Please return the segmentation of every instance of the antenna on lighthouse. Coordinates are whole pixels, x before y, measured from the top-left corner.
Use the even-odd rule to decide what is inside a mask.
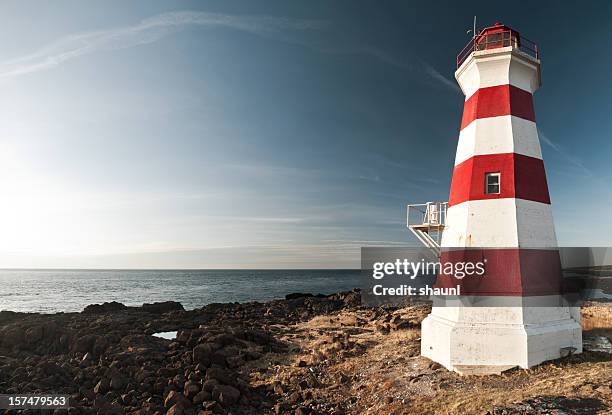
[[[474,16],[473,25],[473,29],[467,30],[466,34],[467,33],[468,35],[471,31],[473,35],[474,38],[476,35],[476,16]]]

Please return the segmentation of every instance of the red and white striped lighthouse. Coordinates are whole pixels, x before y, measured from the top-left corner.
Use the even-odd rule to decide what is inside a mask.
[[[476,282],[465,282],[466,294],[495,297],[529,299],[533,301],[558,297],[561,270],[549,194],[536,125],[532,94],[540,87],[540,63],[537,47],[514,30],[498,23],[481,31],[458,57],[456,78],[466,96],[442,241],[442,258],[454,260],[477,256],[489,258],[486,278]],[[575,308],[562,306],[530,307],[521,303],[499,308],[498,303],[491,307],[435,307],[422,324],[422,354],[452,370],[469,372],[494,373],[511,366],[529,367],[544,361],[560,357],[566,349],[579,353],[582,349],[579,313]],[[453,283],[440,278],[437,284]]]

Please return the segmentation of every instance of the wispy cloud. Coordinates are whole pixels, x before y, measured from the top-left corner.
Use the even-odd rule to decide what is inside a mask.
[[[454,81],[446,77],[431,65],[422,59],[417,57],[413,57],[417,63],[408,62],[393,56],[381,50],[374,48],[365,48],[363,51],[387,63],[403,69],[408,69],[414,71],[422,72],[429,76],[432,79],[439,82],[443,86],[454,92],[462,93],[462,91]]]
[[[264,216],[260,217],[250,216],[213,216],[212,219],[217,220],[221,220],[233,222],[244,222],[267,223],[290,224],[301,223],[305,222],[309,220],[309,218],[301,217],[274,217]]]
[[[560,145],[555,143],[551,140],[539,129],[538,133],[540,140],[554,150],[559,154],[567,161],[572,165],[585,173],[589,177],[595,177],[592,171],[585,166],[580,159],[574,156],[568,151]]]
[[[308,44],[303,45],[324,53],[346,55],[360,55],[371,56],[384,63],[413,72],[423,73],[431,79],[437,81],[443,86],[453,92],[462,94],[462,92],[458,85],[452,80],[446,77],[431,65],[418,57],[412,55],[411,60],[404,59],[387,52],[378,47],[368,46],[349,47],[343,46],[334,47],[326,46],[315,46]]]
[[[443,75],[436,69],[428,63],[420,59],[420,62],[426,74],[427,74],[433,79],[439,82],[451,90],[459,93],[463,93],[460,88],[455,81],[448,78]]]
[[[232,15],[215,13],[188,11],[179,11],[160,14],[143,20],[134,25],[68,35],[55,41],[32,53],[0,63],[0,78],[12,77],[51,69],[73,59],[102,50],[118,50],[153,43],[171,34],[190,26],[229,28],[261,36],[274,37],[280,40],[310,48],[322,53],[341,54],[359,54],[371,56],[383,62],[400,68],[423,73],[453,92],[461,92],[455,82],[443,75],[431,65],[416,56],[415,62],[398,58],[376,47],[362,46],[353,48],[315,45],[303,40],[293,39],[285,34],[289,31],[300,31],[317,30],[328,26],[328,22],[320,20],[298,19],[258,15]]]
[[[104,30],[79,33],[66,36],[30,54],[0,63],[0,77],[11,77],[50,69],[70,60],[101,50],[113,50],[124,49],[155,42],[188,26],[196,26],[229,28],[262,36],[271,36],[290,30],[300,31],[318,29],[325,26],[325,22],[316,20],[308,20],[266,16],[234,15],[188,11],[180,11],[160,14],[142,21],[135,25],[120,27]]]

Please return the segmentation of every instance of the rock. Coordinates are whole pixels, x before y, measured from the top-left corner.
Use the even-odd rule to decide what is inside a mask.
[[[428,368],[435,371],[436,370],[441,369],[443,366],[440,364],[436,362],[433,361],[429,363]]]
[[[134,400],[133,398],[134,396],[133,390],[132,392],[125,394],[121,395],[121,402],[125,405],[130,406]]]
[[[206,401],[208,401],[212,399],[212,394],[208,391],[203,390],[199,392],[193,397],[192,402],[196,405],[200,404]]]
[[[181,344],[185,344],[186,343],[190,340],[191,336],[191,332],[187,330],[181,330],[177,332],[176,341]]]
[[[175,390],[171,390],[168,394],[164,400],[164,407],[168,409],[176,404],[180,402],[182,403],[185,399],[185,397],[176,391]]]
[[[125,410],[121,406],[115,403],[110,403],[106,398],[99,396],[94,400],[94,406],[97,410],[98,414],[111,415],[125,415]]]
[[[200,386],[198,383],[191,381],[187,381],[184,385],[183,390],[184,396],[188,398],[189,399],[191,399],[200,392]]]
[[[111,378],[110,383],[110,388],[116,391],[119,391],[124,389],[126,385],[126,381],[125,380],[122,376],[116,375]]]
[[[212,395],[213,399],[220,403],[225,407],[228,407],[236,403],[240,397],[240,391],[232,386],[228,385],[217,385],[213,390]]]
[[[292,393],[291,393],[288,398],[288,402],[292,404],[295,404],[302,400],[302,396],[300,392],[296,391]]]
[[[20,317],[20,313],[15,312],[13,311],[1,310],[0,313],[0,323],[5,324],[6,324]]]
[[[212,367],[206,370],[206,376],[207,380],[212,379],[216,380],[220,383],[228,385],[232,384],[234,382],[235,376],[223,369],[214,367]]]
[[[293,300],[303,298],[307,298],[314,297],[313,294],[309,293],[293,293],[285,295],[285,300]]]
[[[280,415],[286,413],[287,408],[288,410],[288,405],[287,405],[283,403],[277,403],[274,407],[274,414],[276,415]]]
[[[227,362],[226,358],[222,353],[216,352],[211,355],[211,365],[215,365],[223,367],[227,367]]]
[[[95,394],[105,394],[110,388],[110,383],[108,379],[106,378],[102,378],[96,385],[93,390]]]
[[[193,362],[197,364],[198,363],[206,366],[210,365],[211,361],[211,356],[215,351],[212,345],[208,343],[203,343],[195,346],[192,352]]]
[[[357,288],[349,292],[343,294],[341,297],[346,307],[357,307],[361,305],[361,294],[360,289]]]
[[[24,342],[24,338],[25,332],[19,327],[14,326],[6,328],[0,332],[0,344],[1,344],[7,347],[17,347],[21,346]]]
[[[583,348],[585,351],[598,352],[612,354],[612,343],[606,336],[601,336],[585,335],[583,341]]]
[[[162,314],[167,313],[173,311],[184,311],[184,308],[181,303],[173,301],[164,301],[166,302],[144,303],[141,308],[141,309],[146,312],[157,314]]]
[[[83,386],[82,385],[79,389],[79,394],[91,401],[95,400],[96,395],[92,390],[87,388]]]
[[[284,390],[281,384],[277,382],[277,383],[274,384],[273,390],[276,394],[281,395],[283,395],[285,391]]]
[[[341,384],[345,384],[349,382],[350,380],[349,376],[342,372],[339,372],[337,376],[337,382]]]
[[[168,409],[166,413],[168,415],[181,415],[185,414],[185,410],[182,405],[178,404],[175,404]]]
[[[212,392],[213,388],[220,384],[218,380],[214,379],[209,379],[205,381],[204,381],[202,385],[202,389],[205,391]]]
[[[308,387],[312,388],[320,386],[319,385],[319,383],[315,376],[310,373],[309,373],[306,378],[306,382],[308,386]]]
[[[210,338],[209,342],[214,348],[214,344],[217,344],[221,346],[227,346],[231,344],[235,343],[236,339],[232,334],[225,333],[221,333]]]
[[[225,359],[228,367],[233,368],[237,368],[245,364],[246,363],[243,357],[241,356],[231,356],[233,357],[228,357]]]
[[[124,304],[113,301],[114,302],[106,302],[102,304],[93,304],[86,306],[82,313],[86,314],[92,314],[112,312],[125,310],[127,308]]]
[[[43,327],[41,325],[37,325],[27,329],[25,333],[25,340],[28,344],[32,344],[40,342],[43,339],[44,333]]]
[[[99,336],[97,336],[91,348],[92,351],[94,356],[99,356],[103,354],[107,348],[108,346],[108,341],[105,337]]]
[[[414,325],[410,322],[412,321],[402,319],[400,316],[396,315],[392,319],[390,323],[390,328],[393,330],[399,330],[411,328]]]
[[[501,408],[497,407],[493,409],[492,414],[497,415],[539,414],[554,414],[559,415],[588,414],[603,413],[601,411],[608,409],[600,400],[596,399],[582,398],[583,399],[569,398],[562,396],[536,396],[520,402],[516,402],[506,407]]]
[[[375,325],[376,330],[381,333],[385,335],[389,334],[390,332],[390,325],[387,323],[382,323],[380,322]]]
[[[72,351],[78,353],[86,353],[92,350],[94,344],[98,337],[99,336],[93,335],[85,335],[76,338],[73,343],[72,347]]]

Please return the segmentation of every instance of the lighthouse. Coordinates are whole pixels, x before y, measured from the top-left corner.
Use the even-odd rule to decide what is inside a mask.
[[[579,309],[559,303],[561,269],[550,199],[536,124],[533,95],[541,85],[540,58],[536,45],[508,26],[498,23],[479,32],[458,56],[455,76],[465,96],[464,105],[448,204],[428,204],[427,213],[435,205],[437,213],[444,208],[445,224],[436,223],[436,230],[441,232],[441,241],[437,247],[441,260],[454,261],[474,259],[487,261],[487,275],[479,281],[465,281],[463,293],[490,301],[490,306],[466,306],[461,303],[441,306],[434,303],[431,314],[422,322],[421,354],[452,370],[462,373],[497,373],[515,366],[525,368],[572,353],[580,353],[582,349]],[[410,229],[422,240],[436,246],[422,223]],[[453,284],[452,277],[440,278],[436,283],[441,286]]]

